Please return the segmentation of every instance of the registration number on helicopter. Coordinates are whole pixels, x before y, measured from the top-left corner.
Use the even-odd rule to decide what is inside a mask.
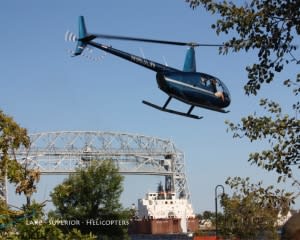
[[[131,56],[131,59],[132,61],[142,65],[147,66],[145,67],[155,68],[155,63],[152,62],[145,59],[134,56]]]

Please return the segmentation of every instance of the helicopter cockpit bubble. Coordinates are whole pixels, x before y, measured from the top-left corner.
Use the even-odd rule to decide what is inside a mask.
[[[231,98],[230,93],[227,87],[226,86],[220,79],[216,78],[216,83],[217,91],[222,93],[222,97],[221,95],[222,100],[226,102],[229,105],[231,101]],[[217,93],[216,97],[218,95]]]

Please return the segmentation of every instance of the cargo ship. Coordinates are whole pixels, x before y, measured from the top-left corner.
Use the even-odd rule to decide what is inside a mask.
[[[132,234],[187,234],[192,233],[198,230],[198,219],[196,218],[191,205],[186,198],[176,198],[176,192],[164,191],[161,183],[158,187],[157,192],[150,192],[146,194],[145,198],[138,200],[138,207],[136,211],[136,215],[129,226],[129,233]]]

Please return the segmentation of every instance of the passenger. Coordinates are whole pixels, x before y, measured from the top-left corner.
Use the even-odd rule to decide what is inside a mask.
[[[222,91],[218,91],[217,88],[217,82],[214,78],[212,81],[211,79],[212,87],[212,91],[213,91],[215,96],[222,99],[222,101],[226,100],[224,99],[224,95]]]
[[[211,87],[213,92],[216,93],[217,91],[216,80],[215,79],[211,79]]]

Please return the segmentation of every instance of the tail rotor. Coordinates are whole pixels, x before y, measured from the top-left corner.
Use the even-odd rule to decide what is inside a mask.
[[[65,34],[65,41],[68,42],[76,42],[77,40],[77,39],[76,35],[68,30],[67,30]]]
[[[87,43],[85,39],[89,36],[87,32],[83,16],[79,16],[78,23],[78,37],[72,32],[68,30],[65,34],[65,41],[68,42],[77,42],[75,50],[68,50],[68,51],[71,55],[73,57],[81,55],[92,61],[98,61],[104,58],[105,54],[101,56],[92,56],[93,50],[94,49],[87,47]],[[84,52],[83,53],[84,50],[88,50]]]

